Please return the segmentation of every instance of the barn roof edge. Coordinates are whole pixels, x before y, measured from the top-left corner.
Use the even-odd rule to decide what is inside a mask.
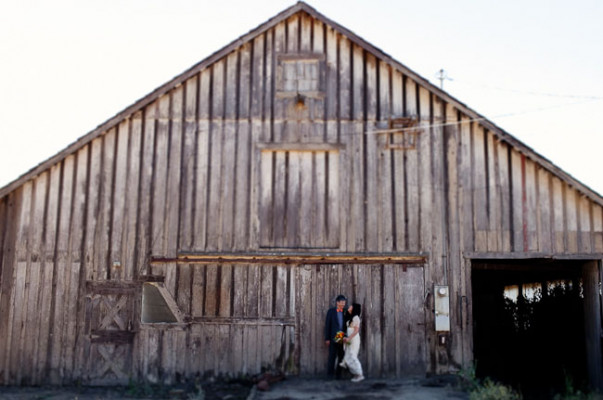
[[[495,134],[498,138],[520,151],[524,155],[584,194],[596,203],[603,206],[603,197],[598,193],[569,174],[527,145],[457,99],[430,82],[383,51],[360,37],[353,32],[325,16],[303,1],[299,1],[274,16],[192,66],[124,109],[69,145],[58,153],[34,167],[0,189],[0,200],[4,197],[30,179],[38,175],[86,145],[100,135],[116,126],[120,122],[139,111],[143,108],[199,72],[239,47],[272,28],[276,25],[299,12],[304,12],[330,26],[336,31],[345,36],[354,43],[378,58],[393,66],[425,88],[438,96],[444,101],[451,104],[474,120],[479,120],[482,126]]]

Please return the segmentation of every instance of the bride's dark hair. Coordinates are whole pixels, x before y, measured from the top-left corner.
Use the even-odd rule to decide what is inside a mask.
[[[352,320],[355,315],[360,316],[361,312],[361,305],[357,303],[352,303],[352,312],[351,314],[346,311],[344,315],[344,326],[348,326],[346,325]]]

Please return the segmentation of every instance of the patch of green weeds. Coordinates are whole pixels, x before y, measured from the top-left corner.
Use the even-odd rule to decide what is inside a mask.
[[[483,382],[470,392],[469,400],[521,400],[522,396],[513,389],[511,387],[495,382],[488,378],[486,378]]]
[[[464,391],[470,392],[478,388],[480,384],[479,380],[476,376],[476,364],[471,364],[471,365],[460,370],[458,373],[460,389]]]
[[[565,377],[565,388],[564,393],[560,393],[555,395],[553,399],[556,400],[598,400],[603,398],[603,397],[594,393],[585,392],[575,387],[574,381],[570,375],[566,374]]]
[[[153,385],[146,381],[138,382],[130,380],[126,388],[125,392],[127,396],[137,398],[154,398],[161,397],[165,395],[167,391],[166,387],[162,385]]]
[[[469,400],[521,400],[522,398],[521,394],[517,392],[509,386],[496,382],[489,378],[484,379],[483,381],[477,378],[476,373],[476,364],[472,364],[462,369],[458,373],[460,388],[469,393]]]

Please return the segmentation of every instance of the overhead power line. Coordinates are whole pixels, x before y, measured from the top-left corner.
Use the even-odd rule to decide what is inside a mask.
[[[389,129],[373,130],[365,132],[368,134],[375,134],[399,132],[411,131],[415,131],[419,129],[435,128],[461,124],[472,122],[478,122],[486,120],[491,120],[516,116],[537,112],[544,111],[551,109],[576,105],[594,101],[603,100],[603,97],[596,97],[577,102],[560,104],[546,107],[539,107],[539,108],[501,114],[490,117],[483,117],[464,119],[457,121],[450,121],[427,124],[422,124],[409,127],[405,127]]]
[[[548,97],[561,98],[568,98],[590,100],[603,100],[603,96],[589,95],[568,94],[560,93],[542,92],[527,90],[522,90],[504,87],[473,83],[456,80],[454,82],[464,85],[501,91],[525,95]]]

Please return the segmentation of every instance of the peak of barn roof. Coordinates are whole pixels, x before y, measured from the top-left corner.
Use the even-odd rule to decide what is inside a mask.
[[[106,121],[90,132],[82,137],[54,156],[36,166],[12,182],[0,189],[0,199],[28,180],[41,173],[76,151],[138,111],[209,66],[265,32],[298,13],[304,13],[322,22],[380,60],[390,65],[448,103],[460,110],[473,120],[479,121],[482,126],[496,135],[498,139],[509,144],[526,156],[599,204],[603,206],[603,197],[555,165],[546,158],[489,120],[446,92],[442,90],[389,55],[346,28],[330,19],[303,1],[299,1],[233,41],[158,88]]]

